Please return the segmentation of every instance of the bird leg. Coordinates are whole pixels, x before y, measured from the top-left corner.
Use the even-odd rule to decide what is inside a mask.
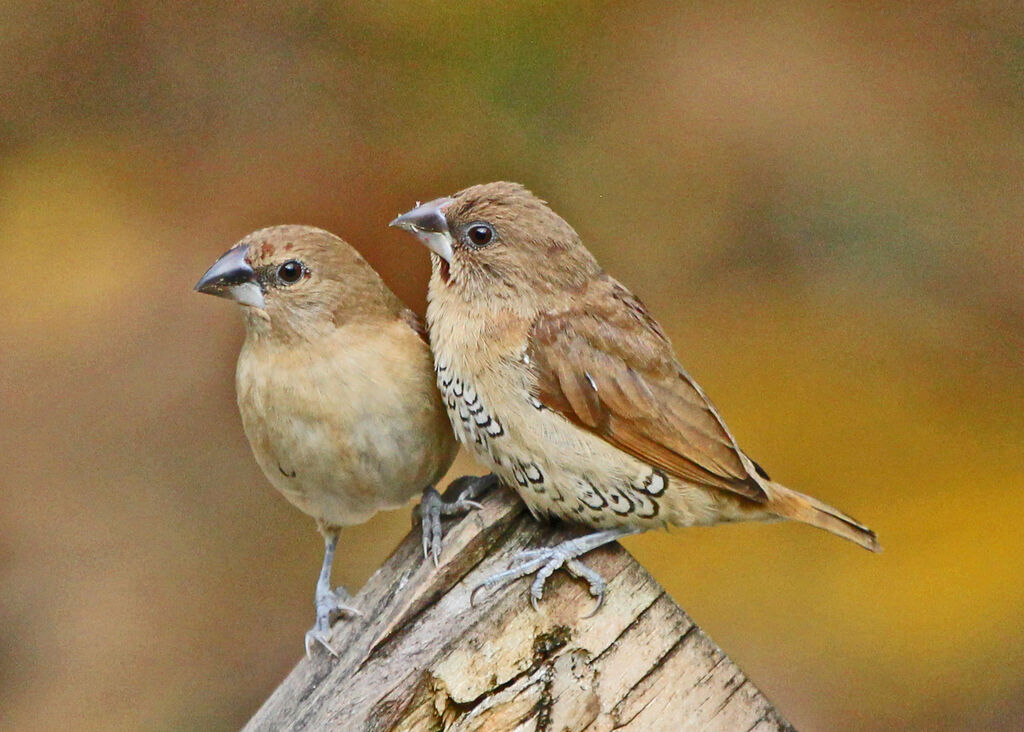
[[[532,574],[536,574],[530,588],[530,601],[536,611],[541,600],[546,580],[558,569],[563,568],[573,576],[587,581],[591,595],[598,599],[594,608],[586,617],[594,615],[600,608],[604,599],[607,583],[601,575],[581,562],[578,558],[594,549],[629,535],[639,533],[643,529],[619,527],[589,534],[546,548],[521,552],[513,558],[513,568],[493,575],[474,588],[470,600],[472,605],[478,591],[505,585],[515,580]]]
[[[453,499],[455,503],[469,499],[473,500],[481,498],[499,484],[499,479],[493,472],[482,476],[467,475],[456,479],[451,482],[445,492],[445,497]]]
[[[423,493],[420,505],[414,511],[414,519],[418,517],[421,522],[424,559],[432,557],[435,566],[439,565],[439,560],[442,548],[442,517],[462,515],[474,509],[482,508],[481,504],[474,499],[479,498],[496,485],[498,480],[494,473],[483,476],[463,476],[453,481],[446,490],[446,495],[454,495],[454,499],[446,502],[432,486],[428,486]]]
[[[305,645],[307,658],[311,657],[313,647],[320,643],[333,657],[337,658],[338,654],[330,644],[332,620],[339,615],[360,616],[360,612],[346,603],[352,598],[344,587],[331,588],[331,573],[334,555],[340,532],[339,528],[320,526],[325,542],[325,548],[323,564],[316,587],[315,599],[316,619],[314,626],[305,634]]]

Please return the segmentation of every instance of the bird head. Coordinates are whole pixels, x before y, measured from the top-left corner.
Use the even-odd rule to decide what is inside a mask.
[[[391,226],[409,231],[431,250],[433,266],[444,285],[456,289],[466,300],[478,296],[507,300],[565,289],[588,279],[601,270],[583,245],[574,229],[537,197],[519,183],[495,182],[467,188],[453,195],[420,205],[391,222]]]
[[[250,326],[288,335],[311,335],[336,326],[344,319],[380,308],[382,313],[397,312],[402,306],[363,258],[343,240],[321,229],[305,226],[285,225],[266,228],[249,234],[221,256],[196,284],[195,291],[232,299],[246,307],[247,322]]]

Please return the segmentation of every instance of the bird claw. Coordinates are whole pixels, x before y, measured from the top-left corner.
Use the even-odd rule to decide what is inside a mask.
[[[315,627],[305,633],[305,649],[307,659],[311,659],[313,650],[319,643],[333,658],[338,658],[339,654],[330,644],[331,634],[330,629],[319,629]]]
[[[502,586],[510,583],[520,578],[534,573],[541,569],[546,562],[544,558],[533,558],[538,552],[543,553],[550,550],[533,550],[517,554],[510,564],[515,564],[518,560],[523,562],[518,566],[502,572],[497,573],[487,578],[473,589],[470,596],[470,605],[475,607],[475,599],[478,592],[497,586]],[[531,603],[533,601],[531,587]],[[523,555],[530,555],[529,557]]]
[[[595,606],[584,618],[593,617],[602,607],[608,583],[599,573],[585,565],[578,557],[596,548],[639,531],[632,528],[617,528],[600,531],[562,542],[556,546],[520,552],[512,560],[510,569],[491,576],[475,587],[470,594],[470,603],[473,607],[478,591],[500,585],[505,585],[519,578],[536,573],[529,592],[530,603],[538,611],[547,579],[558,569],[564,569],[574,577],[588,582],[590,594],[597,599]]]
[[[483,476],[463,476],[453,481],[446,490],[446,494],[452,494],[457,501],[467,501],[471,499],[481,498],[498,485],[499,479],[495,474],[491,473]]]
[[[318,644],[324,647],[334,658],[338,658],[339,654],[330,644],[332,633],[331,624],[333,620],[342,615],[350,617],[362,617],[363,613],[346,602],[352,598],[344,588],[340,587],[335,590],[329,590],[318,595],[315,602],[316,612],[316,621],[313,627],[305,634],[305,647],[307,659],[312,658],[312,649]]]
[[[573,542],[565,542],[557,546],[544,549],[526,551],[516,555],[512,563],[519,565],[491,576],[475,587],[471,593],[470,600],[471,606],[475,606],[475,600],[478,592],[497,586],[503,586],[528,575],[535,574],[529,593],[529,600],[534,610],[539,611],[539,603],[542,599],[547,580],[557,569],[564,569],[577,578],[585,580],[588,584],[590,594],[598,599],[596,605],[584,618],[594,616],[603,603],[607,584],[601,575],[576,559],[575,546],[567,546]]]
[[[446,503],[434,487],[429,487],[424,490],[420,505],[415,510],[414,515],[421,517],[422,543],[424,559],[431,558],[435,566],[439,565],[443,543],[442,518],[460,515],[483,508],[482,504],[472,498],[481,497],[497,483],[497,478],[492,474],[485,476],[463,476],[452,482],[445,493],[455,490],[457,498]]]
[[[424,490],[418,510],[421,518],[422,547],[424,559],[432,557],[435,567],[439,564],[443,536],[441,522],[441,518],[444,504],[439,493],[432,486]]]
[[[606,580],[597,572],[576,559],[568,561],[565,566],[566,570],[575,577],[583,579],[588,582],[590,594],[597,599],[592,610],[580,618],[585,619],[593,617],[602,607],[606,596],[607,584]]]

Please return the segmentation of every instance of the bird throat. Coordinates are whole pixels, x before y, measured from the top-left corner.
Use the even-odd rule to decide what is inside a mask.
[[[446,286],[449,282],[450,278],[450,265],[447,260],[446,260],[441,257],[437,256],[438,264],[438,272],[442,281]]]

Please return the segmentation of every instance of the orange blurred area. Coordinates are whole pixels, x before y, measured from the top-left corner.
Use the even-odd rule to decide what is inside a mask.
[[[93,2],[66,7],[36,1],[0,4],[0,251],[6,264],[0,303],[0,727],[15,729],[228,729],[240,726],[300,657],[322,547],[312,523],[271,490],[252,459],[235,409],[232,371],[243,328],[233,305],[192,293],[196,279],[234,240],[271,223],[310,223],[337,232],[362,252],[402,298],[422,312],[428,267],[425,251],[386,223],[413,204],[496,178],[523,181],[575,226],[606,268],[647,302],[744,447],[777,479],[841,507],[877,530],[886,552],[876,557],[802,525],[743,525],[648,534],[625,543],[800,730],[1021,729],[1024,725],[1024,534],[1016,523],[1024,508],[1024,11],[1020,3],[740,3],[317,3],[302,7]],[[344,532],[334,578],[356,591],[409,528],[405,510]],[[480,469],[463,457],[452,474]]]

